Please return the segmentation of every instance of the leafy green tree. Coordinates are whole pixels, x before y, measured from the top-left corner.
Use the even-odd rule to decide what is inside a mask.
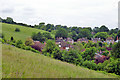
[[[83,66],[89,68],[90,69],[97,70],[97,66],[96,63],[95,63],[92,61],[87,61],[87,60],[83,62]]]
[[[105,70],[110,73],[114,73],[118,75],[120,75],[120,59],[116,59],[118,60],[114,60],[110,62],[106,67],[105,65]]]
[[[72,50],[72,49],[68,52],[64,50],[62,52],[62,60],[67,62],[76,64],[77,65],[81,65],[83,61],[82,57],[77,50]]]
[[[73,31],[71,35],[73,40],[76,41],[77,41],[78,37],[75,31]]]
[[[100,28],[100,32],[108,32],[109,31],[108,27],[107,27],[104,25],[103,24]]]
[[[55,38],[60,37],[67,38],[68,37],[68,33],[65,29],[61,28],[56,32],[55,37]]]
[[[100,30],[99,27],[95,27],[94,29],[93,27],[93,32],[97,33],[101,31]]]
[[[54,44],[56,43],[55,42],[51,40],[48,40],[46,43],[45,47],[42,51],[44,55],[52,57],[56,59],[62,60],[61,59],[62,54],[58,46]]]
[[[87,49],[83,52],[81,54],[84,60],[93,60],[95,55],[95,52],[98,50],[94,47],[90,47],[92,48],[85,48]]]
[[[111,54],[114,58],[120,58],[120,42],[116,43],[113,45],[113,46]]]
[[[11,17],[7,17],[6,22],[12,24],[14,22],[12,18]]]
[[[77,44],[74,46],[74,49],[80,51],[81,52],[84,48],[83,44],[80,42],[78,42],[73,44]]]
[[[97,35],[96,33],[94,37],[96,38],[100,38],[106,40],[106,39],[108,36],[107,32],[98,32]]]
[[[45,36],[44,38],[43,34],[40,33],[42,32],[37,32],[39,33],[34,33],[32,34],[32,38],[33,40],[37,40],[41,42],[44,42],[45,40]]]
[[[46,32],[44,32],[43,35],[46,39],[52,39],[52,37],[50,33]]]
[[[92,35],[90,31],[91,30],[86,29],[82,29],[78,35],[78,38],[85,38],[86,37],[90,39]]]

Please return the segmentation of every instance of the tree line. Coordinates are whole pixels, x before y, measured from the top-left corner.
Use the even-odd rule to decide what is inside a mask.
[[[91,39],[92,37],[96,37],[96,38],[98,37],[104,40],[109,36],[114,38],[116,41],[117,36],[116,38],[117,31],[118,33],[118,28],[112,29],[111,30],[107,27],[104,25],[103,25],[99,27],[94,27],[93,29],[90,27],[79,27],[75,26],[71,27],[59,25],[50,24],[46,24],[43,22],[42,22],[37,25],[31,26],[33,25],[29,25],[22,23],[18,23],[14,21],[11,17],[7,17],[6,19],[2,19],[0,16],[0,22],[11,24],[21,25],[24,26],[28,27],[35,28],[47,31],[53,33],[51,34],[56,34],[57,36],[55,37],[59,36],[58,37],[60,36],[57,31],[59,30],[59,32],[62,27],[62,31],[66,33],[61,35],[62,36],[64,35],[64,37],[69,37],[76,41],[76,40],[80,38],[84,38]]]

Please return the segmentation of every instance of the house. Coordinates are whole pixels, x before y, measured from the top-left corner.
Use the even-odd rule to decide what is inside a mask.
[[[108,37],[106,40],[106,41],[109,45],[111,42],[113,44],[114,43],[114,39],[112,37]]]
[[[96,54],[94,58],[95,58],[95,62],[96,64],[101,63],[105,62],[104,61],[109,59],[111,57],[107,56],[101,55],[99,53],[97,54]]]
[[[68,43],[63,41],[63,42],[60,43],[59,46],[61,50],[67,50],[67,51],[71,48],[73,48],[73,46],[69,44]]]
[[[33,48],[41,52],[42,52],[42,50],[45,46],[46,42],[43,43],[45,44],[43,44],[38,41],[34,41],[34,45],[30,46]]]
[[[56,44],[60,44],[63,40],[63,38],[61,37],[57,37],[55,41]]]
[[[71,38],[67,38],[65,41],[73,44],[74,42],[75,41]]]
[[[92,38],[92,40],[95,44],[96,43],[99,41],[101,41],[101,39],[99,38]]]
[[[117,40],[114,42],[119,42],[120,40],[120,36],[118,40],[118,36],[117,35]]]
[[[79,42],[80,40],[81,44],[83,42],[88,43],[88,39],[86,38],[81,38],[76,41]]]

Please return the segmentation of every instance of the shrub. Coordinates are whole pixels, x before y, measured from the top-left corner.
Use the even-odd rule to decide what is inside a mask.
[[[27,47],[26,45],[25,50],[30,50],[31,49],[28,45]]]
[[[95,63],[92,61],[87,61],[87,60],[83,62],[83,66],[89,68],[90,69],[97,70],[97,66],[96,63]]]
[[[15,38],[11,37],[11,41],[15,40],[13,39]]]
[[[20,32],[20,30],[21,29],[17,28],[16,27],[15,32]]]
[[[33,38],[27,38],[25,42],[26,47],[27,46],[30,46],[34,44],[33,40],[31,39]]]
[[[114,73],[118,75],[120,75],[120,58],[116,60],[114,60],[108,64],[105,68],[106,71],[110,73]]]

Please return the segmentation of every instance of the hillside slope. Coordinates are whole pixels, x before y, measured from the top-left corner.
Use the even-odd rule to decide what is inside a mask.
[[[3,77],[6,78],[15,78],[13,77],[20,78],[71,78],[69,77],[76,78],[112,78],[117,77],[110,74],[106,74],[108,73],[105,74],[100,72],[98,72],[91,70],[78,66],[72,65],[74,64],[69,64],[65,62],[62,62],[58,60],[52,59],[41,54],[37,54],[30,51],[26,51],[26,50],[19,49],[10,45],[3,44],[2,47],[2,61]]]
[[[25,38],[31,37],[32,33],[35,32],[42,32],[40,33],[44,32],[48,32],[43,30],[27,27],[22,26],[18,25],[10,24],[5,23],[1,23],[2,25],[2,33],[6,36],[4,37],[8,40],[10,40],[11,36],[13,36],[15,40],[22,40],[23,42],[27,39]],[[15,32],[15,29],[18,28],[20,29],[20,32]],[[53,33],[52,35],[51,33],[52,37],[54,37]]]

